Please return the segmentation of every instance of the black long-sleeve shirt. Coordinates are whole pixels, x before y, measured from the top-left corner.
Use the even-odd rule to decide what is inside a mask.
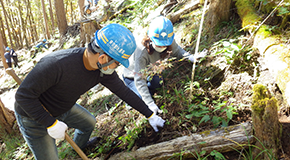
[[[153,113],[141,99],[137,95],[124,85],[123,81],[118,76],[116,72],[111,75],[104,75],[101,78],[99,69],[92,71],[86,69],[83,62],[83,55],[86,48],[73,48],[75,49],[60,50],[47,55],[41,59],[26,77],[18,89],[15,96],[16,100],[15,107],[15,111],[21,115],[33,118],[33,119],[47,127],[52,125],[55,121],[55,117],[60,115],[70,110],[82,94],[83,94],[94,86],[100,83],[109,89],[120,98],[147,117],[151,116]]]

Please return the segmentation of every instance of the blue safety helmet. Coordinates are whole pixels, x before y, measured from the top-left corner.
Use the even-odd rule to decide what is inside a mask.
[[[7,46],[5,50],[8,51],[11,49],[8,47]]]
[[[125,27],[119,24],[112,23],[114,24],[110,24],[95,32],[95,43],[109,56],[115,60],[119,62],[127,68],[129,67],[129,62],[128,58],[133,54],[136,48],[136,44],[135,39],[132,33]]]
[[[48,40],[44,39],[43,38],[43,42],[46,42]]]
[[[148,35],[155,45],[160,46],[167,46],[171,45],[174,39],[173,25],[171,21],[167,18],[163,16],[159,16],[155,18],[150,24],[148,32]]]

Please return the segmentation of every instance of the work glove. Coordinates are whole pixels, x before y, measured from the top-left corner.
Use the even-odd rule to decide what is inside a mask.
[[[149,104],[148,107],[150,110],[156,114],[158,113],[162,113],[163,111],[159,109],[157,105],[153,102]]]
[[[194,55],[190,55],[188,58],[191,62],[195,62],[197,59],[205,57],[207,55],[208,51],[209,50],[205,49],[203,51]]]
[[[149,118],[148,119],[149,123],[153,128],[155,131],[156,132],[160,131],[158,129],[158,127],[163,127],[165,122],[166,121],[161,118],[162,117],[157,116],[154,112],[153,115]]]
[[[56,120],[54,124],[51,126],[47,128],[48,134],[53,138],[57,140],[64,140],[65,136],[65,131],[66,131],[68,127],[67,126],[64,122]]]

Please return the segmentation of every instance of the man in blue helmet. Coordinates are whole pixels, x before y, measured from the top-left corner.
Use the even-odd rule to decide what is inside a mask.
[[[6,60],[6,62],[11,69],[12,65],[12,58],[14,62],[14,67],[20,67],[18,64],[18,57],[15,51],[11,48],[11,50],[8,46],[7,48],[6,46],[4,56]]]
[[[85,15],[90,16],[88,15],[92,15],[90,14],[94,12],[98,9],[98,6],[97,5],[99,0],[87,0],[84,2],[86,2],[84,11]]]
[[[47,44],[48,46],[47,40],[45,39],[42,40],[44,41],[39,42],[34,48],[32,59],[35,58],[36,54],[43,49],[42,48],[42,47],[46,49],[48,49]]]
[[[106,87],[123,100],[145,116],[153,128],[157,133],[158,127],[163,127],[165,121],[148,108],[148,107],[136,94],[126,87],[115,71],[116,67],[121,64],[128,68],[129,64],[128,59],[136,48],[135,40],[131,32],[123,26],[118,24],[110,24],[95,33],[94,39],[89,43],[87,48],[75,48],[57,51],[44,56],[36,65],[26,77],[18,89],[15,96],[15,114],[21,132],[36,159],[43,160],[57,160],[58,156],[55,141],[64,139],[65,133],[68,127],[75,128],[74,139],[75,143],[82,149],[86,148],[99,139],[95,137],[89,139],[91,134],[94,129],[96,121],[95,117],[87,110],[76,102],[81,95],[99,83]]]
[[[141,75],[141,70],[143,70],[150,64],[155,64],[156,61],[171,57],[177,57],[177,59],[188,58],[192,63],[197,58],[204,57],[206,54],[199,54],[199,56],[195,56],[187,52],[183,49],[175,42],[174,37],[173,25],[171,21],[167,18],[163,16],[158,16],[150,23],[148,32],[146,36],[142,39],[141,43],[137,44],[137,48],[134,53],[129,59],[130,63],[129,67],[124,69],[123,76],[125,84],[140,97],[149,107],[152,110],[156,113],[162,112],[155,103],[152,97],[156,89],[161,87],[163,80],[162,76],[158,75],[154,75],[153,77],[148,77],[145,80]]]

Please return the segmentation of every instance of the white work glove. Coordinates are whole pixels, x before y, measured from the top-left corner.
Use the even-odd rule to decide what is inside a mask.
[[[56,120],[56,122],[51,126],[47,128],[48,134],[53,138],[56,140],[64,140],[65,136],[65,131],[66,131],[68,127],[67,126],[64,122]]]
[[[165,122],[166,121],[161,118],[162,117],[157,116],[154,112],[153,115],[149,118],[148,119],[149,123],[153,128],[155,131],[156,132],[158,132],[159,131],[157,127],[160,126],[158,127],[163,127]]]
[[[153,102],[149,104],[148,107],[150,110],[156,114],[158,113],[162,113],[162,110],[159,109],[157,105]]]
[[[205,57],[207,55],[208,51],[209,50],[204,49],[203,51],[194,55],[190,55],[188,59],[192,62],[193,62],[198,59],[201,58]]]

